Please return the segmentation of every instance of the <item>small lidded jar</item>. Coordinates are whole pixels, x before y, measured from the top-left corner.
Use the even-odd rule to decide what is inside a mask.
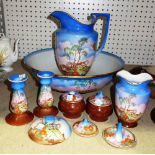
[[[58,105],[59,110],[62,112],[65,117],[73,119],[73,118],[77,118],[81,116],[82,113],[85,109],[85,104],[84,99],[82,95],[76,92],[72,91],[65,93],[60,96],[60,99]]]
[[[100,92],[99,92],[95,95],[88,97],[86,107],[86,111],[92,120],[99,122],[102,122],[107,120],[110,115],[111,115],[113,111],[111,99],[110,101],[109,97],[105,96],[101,90]]]

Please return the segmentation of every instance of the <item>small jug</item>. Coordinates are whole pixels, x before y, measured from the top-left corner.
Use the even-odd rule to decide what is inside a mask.
[[[18,57],[18,44],[19,40],[18,38],[15,42],[15,46],[14,50],[15,48],[14,52],[13,49],[12,50],[10,39],[6,37],[3,34],[3,36],[0,40],[0,68],[6,71],[7,72],[9,72],[13,70],[11,66],[13,63],[17,61]]]
[[[56,61],[61,72],[66,75],[71,75],[75,76],[84,75],[88,72],[91,67],[97,53],[101,51],[104,48],[107,37],[109,24],[110,16],[110,14],[106,13],[92,13],[91,15],[91,19],[89,24],[85,24],[81,23],[72,17],[68,14],[64,12],[58,11],[54,12],[49,15],[60,21],[62,27],[55,32],[56,38],[55,53]],[[94,27],[96,20],[101,17],[106,18],[106,22],[104,31],[104,35],[103,40],[101,46],[97,51],[96,47],[98,39],[98,34],[95,30],[94,32]]]
[[[143,115],[145,111],[150,96],[150,92],[151,92],[148,86],[148,84],[154,79],[147,73],[142,73],[135,75],[132,74],[127,71],[123,70],[117,73],[118,78],[119,76],[120,82],[116,84],[115,104],[115,106],[119,121],[121,121],[124,127],[133,127],[137,126],[137,122]]]

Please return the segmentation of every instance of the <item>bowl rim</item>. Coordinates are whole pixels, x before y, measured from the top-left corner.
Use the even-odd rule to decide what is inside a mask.
[[[99,77],[106,76],[113,74],[123,69],[125,64],[124,60],[120,57],[111,53],[107,52],[102,50],[97,56],[100,54],[103,54],[111,56],[119,60],[121,65],[120,69],[119,69],[115,71],[103,74],[93,75],[77,76],[73,76],[65,75],[55,74],[54,72],[54,77],[63,78],[67,78],[78,79],[93,78]],[[22,61],[22,62],[27,69],[36,70],[38,72],[40,71],[36,69],[29,66],[27,62],[28,58],[36,54],[45,52],[49,51],[53,51],[54,53],[54,49],[52,48],[43,48],[45,49],[41,49],[34,51],[33,51],[29,53],[25,56],[24,57]]]

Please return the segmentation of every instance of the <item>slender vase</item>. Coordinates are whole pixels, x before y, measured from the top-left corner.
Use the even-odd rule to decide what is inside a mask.
[[[116,110],[118,117],[119,121],[121,121],[124,127],[133,127],[137,126],[137,122],[143,115],[147,106],[150,95],[150,91],[151,92],[148,86],[148,85],[152,80],[152,76],[147,73],[141,73],[137,75],[134,75],[128,72],[128,71],[123,70],[117,73],[118,78],[119,76],[120,81],[116,86],[115,102],[116,106]]]
[[[10,109],[11,113],[6,116],[6,122],[11,125],[15,125],[17,126],[26,124],[32,121],[34,117],[32,113],[29,111],[28,110],[28,105],[24,89],[26,85],[26,80],[29,78],[24,74],[20,74],[22,75],[16,74],[18,75],[13,75],[8,78],[8,79],[11,83],[11,87],[13,91],[12,96],[10,107]]]
[[[54,102],[51,88],[52,80],[52,79],[54,75],[52,72],[46,71],[39,71],[37,75],[39,79],[40,85],[40,90],[38,98],[38,105],[34,110],[34,115],[38,116],[36,117],[41,117],[49,115],[55,115],[53,116],[57,115],[58,111],[58,110],[54,105],[53,107],[53,102]]]

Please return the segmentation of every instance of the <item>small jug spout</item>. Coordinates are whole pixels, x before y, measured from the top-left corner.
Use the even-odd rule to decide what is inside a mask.
[[[16,62],[18,58],[18,52],[19,54],[18,48],[18,44],[20,39],[17,39],[15,42],[14,47],[14,51],[12,57],[13,62]]]
[[[134,75],[129,72],[125,70],[122,70],[118,72],[117,75],[118,76],[124,79],[130,83],[134,84],[138,84],[145,83],[147,84],[151,82],[153,79],[151,75],[147,73],[141,73],[137,75]]]

